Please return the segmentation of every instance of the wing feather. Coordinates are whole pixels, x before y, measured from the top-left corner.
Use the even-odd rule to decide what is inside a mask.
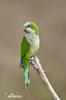
[[[22,42],[21,41],[21,46],[20,57],[20,61],[23,61],[22,59],[24,58],[24,55],[25,57],[28,52],[30,48],[30,45],[27,40],[25,36],[24,35]],[[22,64],[23,62],[20,63]]]

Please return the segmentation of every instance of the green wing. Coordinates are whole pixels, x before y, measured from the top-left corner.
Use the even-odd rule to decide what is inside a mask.
[[[21,43],[21,47],[20,56],[20,60],[22,60],[25,55],[26,57],[26,55],[28,52],[30,48],[30,45],[27,40],[25,36],[24,37]]]

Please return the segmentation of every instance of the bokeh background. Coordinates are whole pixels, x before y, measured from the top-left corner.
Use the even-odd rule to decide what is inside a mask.
[[[13,94],[18,94],[22,95],[22,98],[15,98],[15,100],[53,100],[53,99],[47,89],[43,83],[41,79],[34,70],[31,65],[30,72],[30,79],[31,81],[28,90],[25,89],[24,78],[24,72],[23,70],[19,70],[19,66],[20,48],[22,38],[24,35],[23,28],[23,24],[27,21],[32,21],[36,23],[39,27],[41,44],[40,49],[37,55],[38,56],[43,67],[46,71],[47,76],[50,82],[55,90],[58,94],[62,100],[66,100],[66,0],[0,0],[0,99],[3,100],[14,100],[14,98],[8,98],[8,95],[12,93]]]

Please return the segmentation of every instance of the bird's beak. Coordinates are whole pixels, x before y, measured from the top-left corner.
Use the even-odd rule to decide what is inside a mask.
[[[24,28],[24,32],[26,32],[26,28]]]

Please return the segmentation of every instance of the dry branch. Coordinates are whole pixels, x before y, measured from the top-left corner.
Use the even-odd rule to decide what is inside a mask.
[[[55,100],[60,100],[60,99],[52,87],[43,69],[40,63],[38,58],[37,57],[33,57],[29,60],[31,60],[31,66],[32,64],[34,68],[38,74],[39,74],[43,81],[46,86],[54,99]]]

